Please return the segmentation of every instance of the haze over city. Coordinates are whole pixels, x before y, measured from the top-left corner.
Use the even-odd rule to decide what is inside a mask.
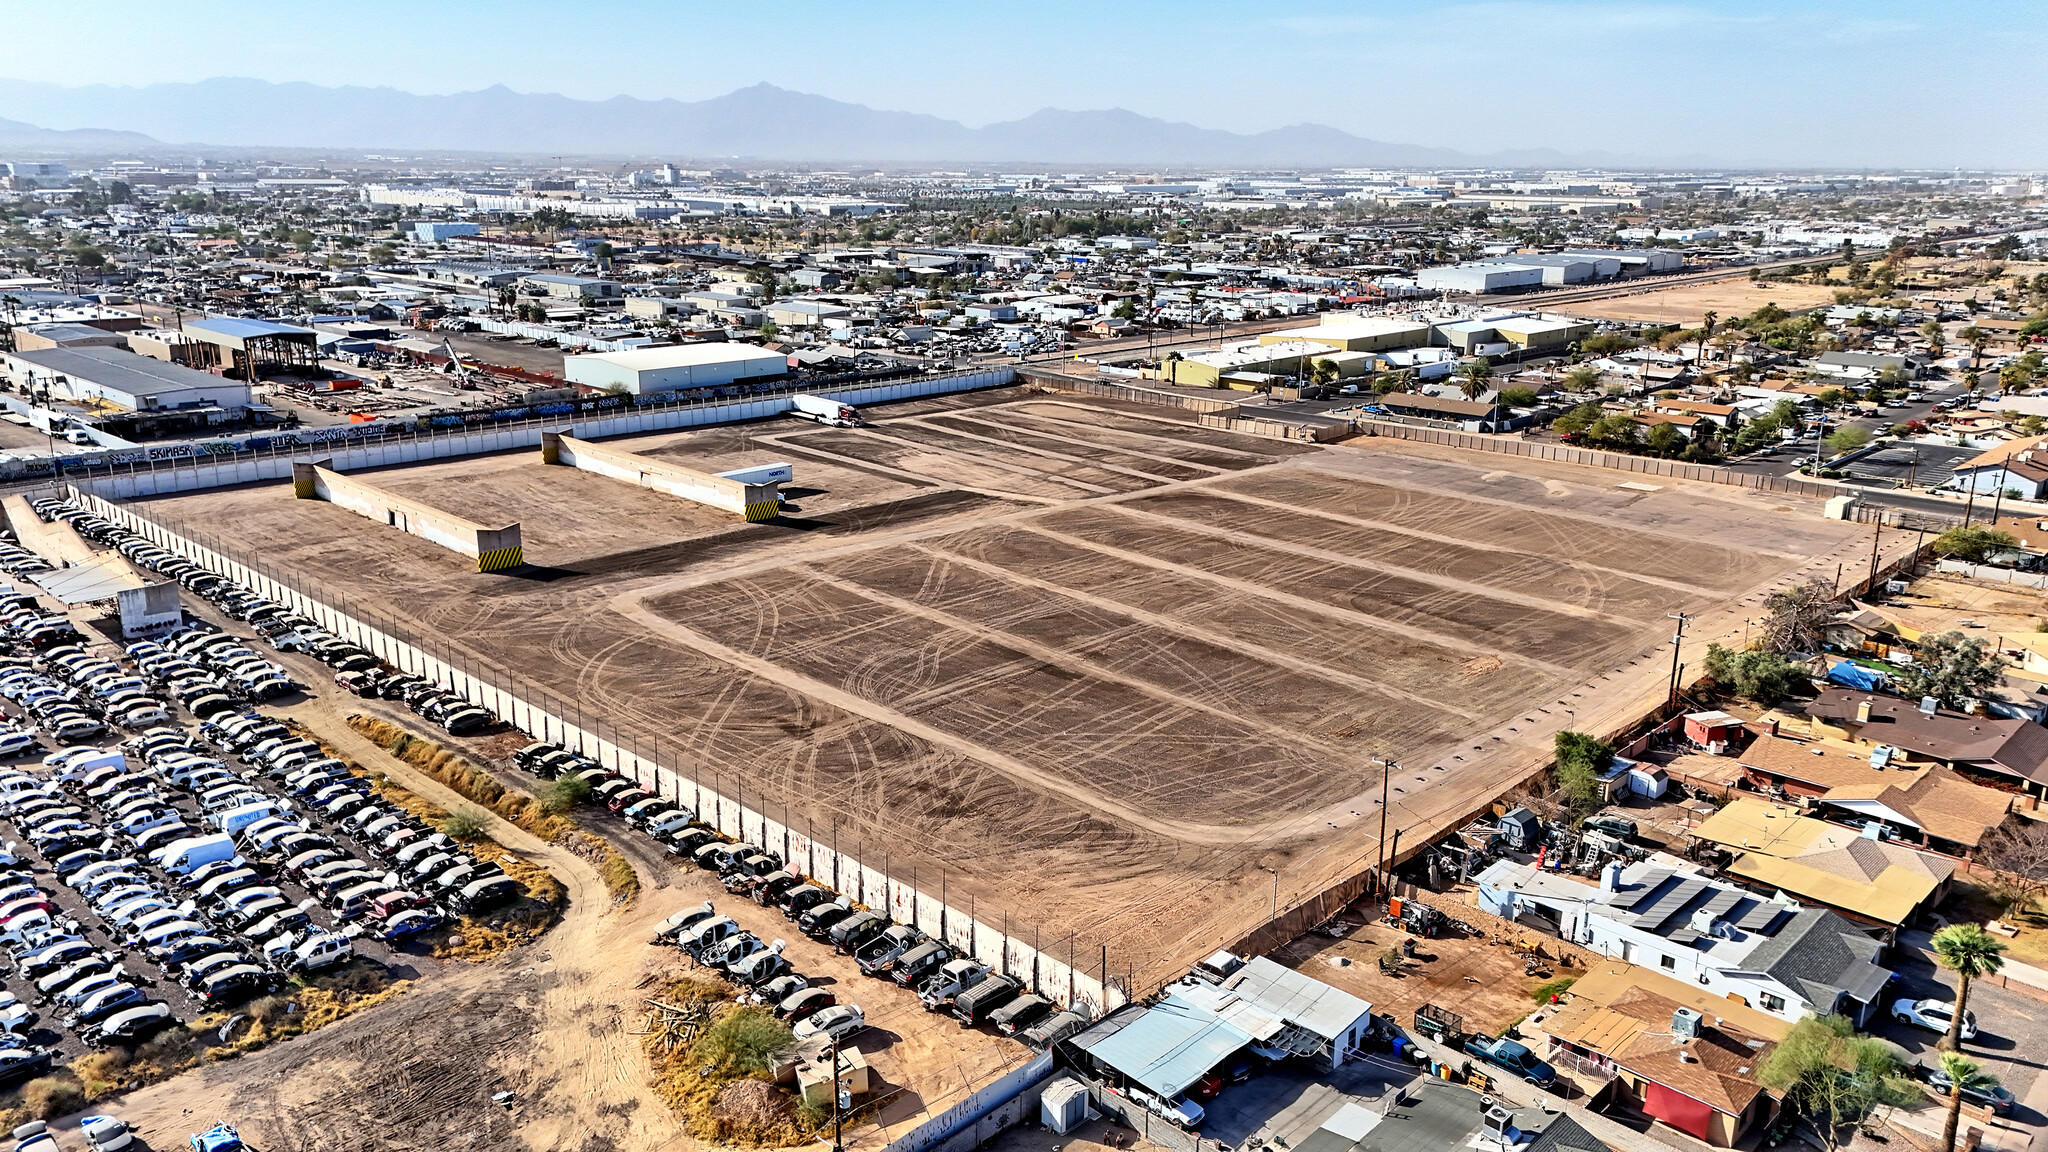
[[[134,88],[228,77],[442,95],[494,88],[583,99],[704,100],[761,83],[883,110],[926,114],[976,127],[1023,118],[1042,109],[1127,109],[1143,116],[1246,134],[1316,123],[1369,139],[1480,155],[1529,149],[1721,166],[2021,167],[2048,162],[2048,90],[2028,81],[2048,44],[2048,10],[2019,0],[1976,3],[1574,0],[1568,2],[1244,4],[1211,2],[986,6],[913,3],[870,6],[856,13],[837,3],[734,5],[628,2],[593,10],[532,2],[403,4],[375,0],[338,9],[307,5],[102,3],[81,7],[5,2],[0,77],[46,85]],[[377,146],[398,140],[334,139],[320,116],[200,114],[155,97],[129,102],[96,92],[0,90],[0,116],[46,127],[136,130],[176,143]]]

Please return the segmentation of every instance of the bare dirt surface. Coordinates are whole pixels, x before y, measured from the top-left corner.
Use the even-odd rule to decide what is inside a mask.
[[[1734,635],[1767,591],[1795,575],[1859,571],[1870,555],[1871,529],[1820,519],[1816,505],[1790,497],[1373,438],[1327,447],[1257,439],[1200,427],[1177,412],[1014,389],[878,408],[865,429],[821,429],[792,420],[613,441],[682,460],[795,463],[801,512],[751,526],[519,454],[387,470],[372,477],[429,501],[522,522],[532,568],[481,576],[465,558],[274,485],[146,500],[137,510],[212,536],[215,543],[565,711],[602,719],[653,757],[862,855],[1056,951],[1060,942],[1144,989],[1264,922],[1277,869],[1286,906],[1373,861],[1386,756],[1389,829],[1414,848],[1541,765],[1557,728],[1617,729],[1662,697],[1671,664],[1669,612],[1690,613],[1682,659],[1696,669],[1706,641]]]
[[[1732,279],[1670,288],[1559,306],[1560,311],[1577,317],[1631,320],[1699,327],[1705,312],[1714,310],[1722,321],[1749,314],[1773,301],[1790,312],[1833,303],[1836,289],[1818,285]]]

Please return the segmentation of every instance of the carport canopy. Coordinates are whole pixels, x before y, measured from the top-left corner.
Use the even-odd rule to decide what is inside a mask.
[[[1110,1068],[1162,1098],[1173,1100],[1234,1053],[1252,1042],[1252,1037],[1231,1024],[1192,1007],[1169,1002],[1143,1012],[1122,1027],[1090,1043],[1085,1049],[1097,1063]]]
[[[32,574],[31,580],[66,605],[72,605],[112,599],[121,591],[146,587],[145,583],[128,571],[97,562]]]

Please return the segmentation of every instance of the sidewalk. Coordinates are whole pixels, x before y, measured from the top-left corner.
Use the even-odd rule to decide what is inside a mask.
[[[2016,961],[2006,959],[1997,975],[1980,977],[1973,981],[1973,985],[1992,985],[2048,1002],[2048,970]],[[1933,952],[1930,933],[1923,930],[1902,930],[1897,939],[1898,947],[1910,947],[1923,954],[1926,960],[1939,966]]]

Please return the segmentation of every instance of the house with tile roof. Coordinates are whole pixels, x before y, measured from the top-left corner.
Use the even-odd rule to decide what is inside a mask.
[[[1992,830],[2007,822],[2015,798],[2011,792],[1978,784],[1940,762],[1916,759],[1893,745],[1879,746],[1893,751],[1881,753],[1869,744],[1833,739],[1802,741],[1764,734],[1736,756],[1749,787],[1834,817],[1884,823],[1894,836],[1947,855],[1969,858]]]
[[[1688,833],[1734,855],[1724,874],[1765,893],[1782,892],[1801,901],[1831,908],[1857,923],[1886,934],[1936,906],[1947,893],[1957,865],[1945,858],[1803,814],[1799,809],[1753,797],[1738,797]]]
[[[1790,1023],[1635,965],[1601,964],[1575,982],[1562,1002],[1538,1011],[1520,1025],[1524,1033],[1538,1038],[1531,1047],[1594,1096],[1608,1087],[1630,1105],[1661,1123],[1718,1147],[1730,1147],[1776,1118],[1779,1102],[1757,1079],[1757,1068],[1789,1031]]]

